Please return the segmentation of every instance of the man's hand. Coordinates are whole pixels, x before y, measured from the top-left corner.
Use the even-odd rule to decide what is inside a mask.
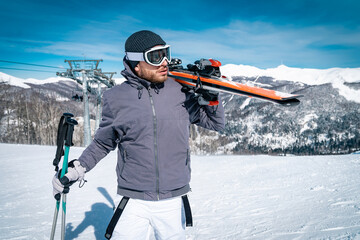
[[[68,163],[68,172],[61,178],[60,179],[61,169],[59,171],[53,178],[52,182],[53,188],[53,195],[55,199],[59,201],[61,196],[61,193],[68,193],[69,191],[69,187],[74,183],[77,181],[80,181],[84,179],[84,175],[86,170],[83,166],[80,165],[80,162],[75,159]]]
[[[207,90],[200,88],[196,90],[195,93],[198,94],[198,103],[201,105],[208,105],[212,106],[217,105],[219,104],[218,99],[219,93],[220,92]]]

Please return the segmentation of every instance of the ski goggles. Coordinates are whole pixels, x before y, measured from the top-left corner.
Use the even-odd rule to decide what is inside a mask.
[[[134,61],[144,61],[149,64],[153,66],[160,66],[165,60],[169,63],[171,60],[170,45],[166,45],[162,46],[157,46],[152,48],[148,50],[143,53],[141,52],[126,52],[126,56],[127,60]]]

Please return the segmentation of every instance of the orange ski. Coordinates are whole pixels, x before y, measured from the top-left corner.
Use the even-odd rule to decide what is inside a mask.
[[[214,91],[222,92],[239,95],[244,95],[249,97],[253,97],[274,102],[283,105],[287,106],[291,106],[296,105],[300,103],[299,97],[302,97],[302,95],[296,95],[277,91],[249,85],[239,83],[228,80],[225,76],[221,76],[219,69],[221,63],[218,61],[210,59],[211,60],[207,60],[209,65],[198,71],[193,71],[195,65],[189,65],[191,70],[180,67],[175,67],[170,65],[170,70],[168,76],[183,85],[188,87],[192,89],[202,88],[207,90]],[[212,71],[211,68],[215,69],[217,71]],[[198,68],[200,66],[195,66]]]

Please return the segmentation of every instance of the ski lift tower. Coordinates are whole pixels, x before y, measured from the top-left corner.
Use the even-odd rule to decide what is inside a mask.
[[[103,61],[101,58],[97,60],[65,60],[69,65],[71,69],[67,69],[67,72],[58,74],[58,75],[72,78],[82,85],[83,98],[84,110],[84,143],[85,147],[91,144],[91,129],[90,122],[89,101],[88,97],[89,93],[95,93],[90,86],[90,84],[92,81],[92,76],[94,75],[94,71],[98,70],[99,63]]]
[[[99,126],[101,115],[101,84],[103,84],[109,88],[113,87],[115,83],[112,77],[116,72],[103,73],[99,67],[98,69],[99,63],[104,60],[100,59],[98,60],[64,60],[69,64],[70,68],[65,72],[58,73],[56,75],[70,78],[74,80],[82,86],[83,97],[84,111],[84,145],[87,146],[91,143],[91,131],[90,122],[89,103],[88,94],[90,93],[97,96],[97,103],[96,124],[95,131]]]

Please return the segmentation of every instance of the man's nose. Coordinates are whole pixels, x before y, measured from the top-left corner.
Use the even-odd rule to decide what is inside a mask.
[[[166,66],[168,65],[168,61],[166,60],[162,62],[161,66],[167,67]]]

